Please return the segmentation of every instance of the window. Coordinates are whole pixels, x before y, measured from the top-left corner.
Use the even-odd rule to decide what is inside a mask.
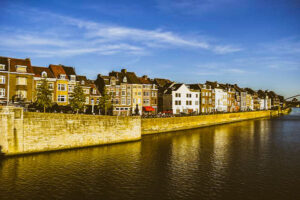
[[[197,97],[195,98],[198,98],[198,94],[194,95]]]
[[[86,97],[85,103],[88,104],[89,104],[89,97]]]
[[[58,95],[58,102],[66,102],[66,95]]]
[[[41,74],[42,77],[45,78],[47,77],[47,74],[44,70]]]
[[[83,79],[81,82],[81,85],[84,85],[85,83],[85,81]]]
[[[138,92],[138,95],[141,96],[141,92]]]
[[[25,77],[17,77],[17,85],[27,85],[27,78]]]
[[[4,64],[0,64],[0,70],[5,70],[5,65]]]
[[[181,105],[181,101],[179,100],[175,100],[175,105]]]
[[[119,100],[117,99],[115,99],[115,104],[119,104]]]
[[[27,72],[27,66],[17,65],[16,66],[16,71],[19,72]]]
[[[152,96],[155,97],[156,96],[156,92],[152,91]]]
[[[66,91],[66,84],[58,84],[58,91]]]
[[[25,90],[17,90],[17,93],[16,94],[18,98],[27,98],[27,91]]]
[[[144,92],[144,96],[149,96],[149,92]]]
[[[120,91],[116,90],[116,96],[119,96],[119,92]]]
[[[122,91],[122,96],[125,96],[126,95],[126,91]]]
[[[97,90],[96,89],[92,89],[93,93],[92,91],[93,94],[97,94]]]
[[[127,105],[130,105],[131,103],[131,99],[127,99]]]
[[[122,98],[121,102],[123,106],[124,105],[126,104],[125,99],[126,98]]]
[[[198,101],[195,101],[195,105],[198,105]]]
[[[76,80],[76,76],[75,75],[71,75],[70,78],[71,81],[75,81]]]
[[[85,89],[83,90],[85,94],[89,94],[89,89]]]
[[[133,104],[137,103],[136,102],[135,97],[133,100]]]
[[[192,95],[189,93],[187,93],[186,96],[187,98],[191,98]]]
[[[74,88],[74,86],[72,85],[68,85],[68,90],[69,92],[73,92]]]
[[[5,97],[5,88],[0,88],[0,97]]]
[[[60,74],[60,79],[65,79],[66,77],[66,75],[64,74]]]
[[[141,102],[141,99],[139,97],[138,99],[138,104],[142,103]]]
[[[5,84],[5,78],[7,77],[4,76],[0,76],[0,84]]]
[[[181,97],[181,94],[179,93],[175,93],[175,97]]]
[[[186,101],[186,105],[192,105],[192,101]]]
[[[130,96],[131,94],[131,92],[129,91],[127,91],[127,96]]]
[[[149,102],[149,99],[144,99],[143,102],[145,104],[149,104],[150,100]]]
[[[205,104],[205,99],[202,99],[202,104]]]
[[[53,89],[54,88],[54,84],[53,83],[49,83],[48,87],[49,85],[49,89]]]
[[[205,96],[205,92],[202,92],[202,96]]]

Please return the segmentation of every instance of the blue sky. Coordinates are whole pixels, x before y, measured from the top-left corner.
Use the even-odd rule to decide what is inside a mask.
[[[177,82],[194,83],[198,82],[202,83],[208,80],[226,83],[237,83],[243,87],[251,87],[255,89],[270,89],[287,96],[300,93],[300,0],[155,0],[151,1],[143,0],[80,1],[60,0],[36,1],[0,0],[0,35],[0,55],[5,56],[23,58],[30,57],[33,65],[44,66],[51,64],[62,64],[76,67],[77,74],[83,74],[94,79],[98,73],[105,74],[112,70],[119,70],[123,67],[140,75],[146,74],[153,78],[157,77],[168,78]]]

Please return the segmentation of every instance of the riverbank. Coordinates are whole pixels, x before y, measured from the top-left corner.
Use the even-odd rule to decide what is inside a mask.
[[[8,107],[0,107],[0,144],[1,150],[6,156],[68,149],[79,148],[91,146],[102,145],[140,140],[143,135],[166,132],[191,129],[252,119],[277,116],[282,114],[286,114],[291,110],[265,111],[258,111],[209,115],[168,118],[152,118],[142,119],[138,117],[97,116],[89,115],[81,115],[50,113],[37,113],[23,112],[22,108]]]
[[[283,110],[273,110],[259,111],[243,112],[233,113],[215,114],[209,115],[191,116],[185,117],[163,118],[152,118],[142,119],[142,135],[152,134],[159,133],[176,131],[181,130],[191,129],[210,126],[215,125],[235,122],[240,121],[253,119],[267,117],[273,117],[278,116],[282,114],[288,114],[290,111],[290,109]]]

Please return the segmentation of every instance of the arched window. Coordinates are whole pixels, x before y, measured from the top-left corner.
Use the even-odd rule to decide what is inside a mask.
[[[45,78],[47,77],[47,74],[44,70],[41,74],[42,77]]]
[[[127,82],[127,78],[126,76],[123,78],[123,82]]]

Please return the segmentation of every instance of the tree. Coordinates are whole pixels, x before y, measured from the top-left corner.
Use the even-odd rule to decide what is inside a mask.
[[[74,88],[72,95],[70,97],[70,105],[74,112],[75,110],[78,115],[78,112],[84,109],[85,103],[85,95],[83,90],[81,86],[80,85],[76,85]]]
[[[46,108],[53,106],[52,105],[52,92],[49,87],[48,82],[46,79],[47,78],[43,78],[41,83],[37,88],[37,99],[36,101],[37,105],[43,107],[44,112],[45,114]]]
[[[101,109],[105,110],[104,111],[104,114],[107,115],[107,111],[112,107],[111,99],[111,95],[107,92],[106,88],[104,88],[102,95],[99,100],[98,108]]]

